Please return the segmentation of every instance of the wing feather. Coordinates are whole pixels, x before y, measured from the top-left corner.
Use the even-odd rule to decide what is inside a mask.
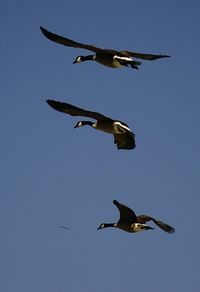
[[[121,53],[125,55],[125,56],[138,58],[146,60],[154,60],[164,58],[171,57],[167,55],[158,54],[160,55],[154,54],[138,53],[137,52],[127,51],[121,51]]]
[[[80,48],[92,51],[96,53],[102,51],[102,49],[94,46],[93,45],[89,45],[77,42],[59,35],[53,33],[40,26],[40,28],[45,37],[52,41],[65,46],[77,48]]]
[[[157,226],[166,232],[170,233],[174,233],[175,231],[175,229],[167,224],[159,220],[157,220],[147,215],[141,215],[137,216],[137,219],[139,223],[145,223],[152,220]]]
[[[56,110],[70,115],[73,116],[80,116],[89,117],[98,120],[111,120],[111,119],[97,112],[89,111],[83,109],[72,105],[67,103],[57,101],[49,99],[46,100],[47,104]]]
[[[96,53],[103,51],[105,50],[95,46],[86,44],[80,43],[56,34],[51,32],[40,26],[40,28],[44,36],[50,40],[59,44],[70,47],[79,48],[80,48],[92,51]],[[119,55],[121,54],[128,57],[133,57],[148,60],[154,60],[162,58],[170,57],[171,56],[159,54],[159,55],[154,54],[136,53],[138,52],[126,51],[126,50],[118,52],[115,50],[111,50],[107,49],[106,51],[111,53],[113,54],[118,53]]]
[[[117,148],[120,149],[125,149],[129,150],[130,149],[134,149],[136,146],[135,141],[135,137],[134,133],[130,132],[124,132],[126,133],[118,134],[113,134],[114,138],[114,143],[117,144]]]
[[[131,224],[136,222],[137,220],[137,218],[133,210],[126,206],[122,204],[115,200],[114,199],[113,203],[118,209],[120,213],[120,216],[119,223],[121,223],[125,222],[126,224],[129,223]]]

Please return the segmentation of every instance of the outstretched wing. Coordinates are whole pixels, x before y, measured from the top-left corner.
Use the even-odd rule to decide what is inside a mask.
[[[129,150],[130,148],[130,150],[135,148],[136,146],[135,141],[135,137],[134,133],[130,132],[124,132],[126,133],[118,134],[113,134],[114,138],[114,143],[117,144],[117,148],[120,149],[124,149]]]
[[[171,56],[159,54],[159,55],[154,54],[150,54],[140,53],[128,51],[121,51],[121,53],[125,55],[125,56],[138,58],[146,60],[154,60],[164,58],[170,57]]]
[[[140,223],[145,223],[151,220],[159,227],[166,232],[170,233],[174,233],[175,231],[175,229],[167,224],[159,220],[157,220],[149,216],[145,215],[140,215],[138,216],[137,217],[137,221]]]
[[[70,39],[60,36],[51,32],[40,26],[40,28],[45,37],[52,41],[62,45],[70,47],[86,49],[86,50],[90,50],[96,53],[100,51],[102,51],[102,49],[94,46],[92,45],[90,45],[79,43]]]
[[[46,100],[46,101],[48,104],[49,105],[56,110],[70,115],[73,116],[80,116],[89,117],[98,120],[111,120],[111,119],[99,113],[91,111],[88,111],[78,107],[74,106],[70,104],[53,100],[49,99]]]
[[[117,207],[120,213],[120,218],[118,222],[121,223],[127,223],[125,224],[129,223],[131,224],[136,222],[137,220],[137,218],[133,210],[132,210],[128,207],[122,204],[115,200],[113,200],[113,204]]]

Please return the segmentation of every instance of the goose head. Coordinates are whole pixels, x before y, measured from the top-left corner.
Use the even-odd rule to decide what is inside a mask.
[[[73,62],[73,64],[80,63],[83,61],[84,57],[85,56],[78,56]]]
[[[79,63],[90,60],[94,60],[94,55],[89,55],[87,56],[77,56],[75,60],[74,59],[73,64]]]
[[[105,224],[104,223],[100,224],[100,226],[96,229],[99,230],[105,228]]]
[[[76,128],[81,127],[87,125],[92,126],[95,124],[93,122],[89,121],[81,121],[77,122],[77,124],[73,127]]]
[[[100,225],[97,229],[97,230],[102,229],[109,227],[117,227],[117,223],[104,223],[100,224]]]
[[[82,127],[83,126],[83,122],[81,121],[77,122],[77,124],[73,127],[75,128]]]

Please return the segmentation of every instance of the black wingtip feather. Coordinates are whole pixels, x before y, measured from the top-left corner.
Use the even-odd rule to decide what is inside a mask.
[[[166,55],[159,54],[161,55],[156,55],[151,57],[151,58],[148,59],[153,61],[154,60],[165,58],[168,58],[172,56]]]
[[[45,36],[48,32],[44,27],[40,26],[40,29]]]
[[[56,41],[56,39],[58,36],[53,33],[52,33],[41,26],[40,25],[40,29],[44,36],[48,39],[52,41]]]
[[[172,56],[166,55],[161,55],[161,58],[168,58]]]
[[[53,101],[55,100],[48,99],[46,99],[47,104],[51,106],[52,108],[55,102]]]
[[[118,207],[120,204],[117,200],[113,200],[113,204]]]
[[[175,228],[174,228],[167,224],[159,220],[151,219],[153,220],[156,225],[157,223],[157,227],[158,226],[163,230],[168,233],[171,234],[175,233]]]
[[[58,111],[63,112],[63,107],[61,102],[49,99],[46,100],[46,101],[48,105],[52,107],[54,109]]]

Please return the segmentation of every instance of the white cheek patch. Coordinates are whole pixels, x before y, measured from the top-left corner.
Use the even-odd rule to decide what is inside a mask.
[[[80,63],[81,61],[81,57],[79,56],[76,60],[77,63]]]
[[[113,59],[116,59],[128,61],[132,61],[132,58],[130,57],[123,57],[116,55],[115,56],[114,54]]]

